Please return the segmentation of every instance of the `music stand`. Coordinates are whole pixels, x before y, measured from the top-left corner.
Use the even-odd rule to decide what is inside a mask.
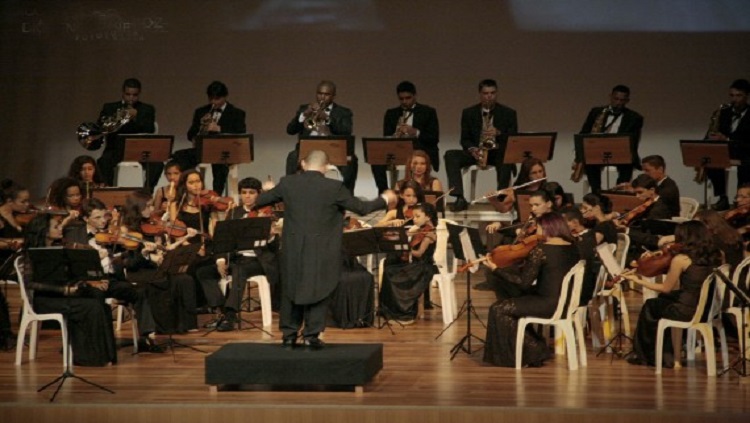
[[[618,322],[617,329],[617,333],[600,350],[597,354],[597,357],[608,350],[612,350],[613,354],[611,360],[612,363],[616,354],[620,358],[628,357],[633,351],[625,353],[623,349],[623,340],[628,340],[632,346],[633,339],[624,333],[623,326],[623,316],[622,309],[625,305],[621,300],[618,309],[617,318]],[[619,276],[623,270],[606,244],[601,244],[596,247],[596,252],[607,272],[613,277]]]
[[[372,228],[374,232],[379,252],[401,254],[410,252],[410,248],[407,232],[407,228],[403,226],[397,227],[378,227]],[[376,313],[378,318],[378,329],[382,329],[386,325],[394,336],[395,335],[389,319],[385,318],[382,324],[380,319],[382,317],[380,301],[378,303],[378,309]],[[402,327],[404,326],[401,322],[395,321]]]
[[[236,197],[238,193],[237,185],[238,181],[238,164],[252,163],[254,159],[254,138],[253,134],[217,134],[199,136],[195,138],[195,146],[200,162],[205,163],[227,165],[229,168],[229,179],[227,183],[227,193],[232,197]]]
[[[125,206],[126,200],[133,192],[141,190],[143,189],[139,187],[121,187],[117,188],[95,188],[91,189],[91,197],[101,200],[106,206],[111,207],[120,208]]]
[[[317,150],[324,151],[327,155],[329,160],[329,164],[337,166],[347,166],[351,158],[354,154],[354,136],[328,136],[314,137],[310,136],[299,139],[299,146],[298,163],[304,159],[310,151]]]
[[[391,188],[394,189],[398,180],[398,171],[396,166],[401,165],[409,166],[408,161],[414,150],[414,145],[418,139],[412,137],[408,138],[380,137],[363,137],[362,141],[365,158],[365,162],[371,165],[386,165],[391,177]]]
[[[680,148],[682,153],[684,166],[709,169],[725,169],[729,168],[734,164],[731,159],[730,148],[730,141],[706,141],[680,140]],[[703,183],[704,205],[708,209],[708,178],[704,177]]]
[[[235,219],[220,221],[216,224],[213,240],[214,254],[230,253],[238,251],[246,251],[264,247],[268,244],[273,219],[270,217],[256,217],[258,218]],[[249,329],[257,329],[262,331],[272,337],[273,335],[269,332],[248,320],[243,320],[241,316],[241,301],[237,308],[238,318],[238,330],[242,330],[242,322],[244,321],[250,325]],[[241,282],[232,280],[231,288],[237,298],[241,298],[238,291]],[[206,332],[204,336],[216,330],[226,318],[222,315],[215,327]]]
[[[738,322],[738,337],[740,342],[741,350],[739,355],[735,361],[729,364],[729,366],[719,372],[716,376],[721,376],[731,370],[732,370],[742,377],[748,376],[747,362],[750,361],[747,356],[747,351],[748,347],[743,340],[747,338],[747,323],[745,317],[747,314],[747,309],[750,308],[750,299],[746,293],[732,282],[719,268],[713,270],[713,274],[719,277],[724,283],[727,288],[734,293],[741,310],[741,322]],[[736,369],[741,363],[741,370]]]
[[[101,279],[104,274],[98,252],[93,249],[67,249],[60,247],[53,247],[49,248],[28,248],[29,255],[34,271],[34,277],[35,281],[66,286],[72,281]],[[68,345],[62,346],[69,350],[69,360],[64,366],[62,374],[36,391],[41,392],[58,382],[59,383],[50,399],[50,403],[54,401],[62,386],[68,378],[73,378],[112,394],[116,392],[80,376],[75,375],[73,371],[71,347],[71,339],[68,335]],[[68,319],[63,319],[66,324]]]
[[[448,223],[447,227],[449,234],[449,241],[453,249],[454,255],[456,259],[468,263],[485,254],[485,249],[482,244],[479,232],[477,228],[455,225]],[[480,319],[472,302],[471,293],[471,269],[467,273],[466,291],[467,289],[466,299],[459,310],[456,318],[437,335],[436,340],[465,313],[467,316],[467,324],[466,333],[462,339],[450,349],[452,361],[459,352],[464,352],[470,355],[473,353],[471,346],[472,337],[484,344],[485,340],[473,334],[471,330],[471,314],[486,328],[486,326]]]
[[[554,146],[557,134],[556,132],[540,132],[538,133],[521,133],[510,135],[505,135],[507,139],[504,159],[504,163],[509,164],[521,163],[529,158],[536,158],[544,162],[551,160],[553,157]]]
[[[117,135],[121,140],[123,161],[129,162],[150,163],[165,163],[169,158],[173,148],[174,136],[168,135],[138,134]],[[147,185],[150,180],[150,166],[143,166],[145,174],[145,179]]]
[[[631,150],[631,140],[632,136],[628,134],[575,134],[575,142],[576,158],[582,158],[585,165],[601,165],[606,166],[622,164],[632,164],[633,160],[633,153]],[[610,189],[610,179],[609,172],[606,172],[607,189]]]
[[[429,203],[435,206],[437,212],[441,214],[444,219],[446,214],[445,207],[445,197],[444,192],[440,191],[424,191],[425,202]]]
[[[518,215],[518,220],[522,222],[527,222],[531,214],[531,207],[529,201],[533,193],[532,191],[519,190],[515,191],[515,192]]]
[[[643,203],[640,199],[638,199],[634,192],[624,191],[614,191],[604,190],[600,192],[602,196],[606,196],[610,201],[611,205],[611,211],[619,214],[623,214],[639,206]]]

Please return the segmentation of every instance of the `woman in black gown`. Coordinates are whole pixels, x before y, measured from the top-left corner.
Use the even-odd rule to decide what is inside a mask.
[[[532,249],[520,272],[514,268],[498,268],[490,259],[486,263],[501,288],[498,292],[499,300],[490,307],[484,353],[484,361],[494,365],[506,367],[515,367],[515,354],[518,319],[525,316],[548,317],[554,313],[558,302],[564,276],[579,261],[580,257],[565,220],[556,213],[546,213],[537,218],[537,233],[546,240]],[[529,326],[526,330],[524,340],[522,364],[526,366],[541,366],[544,360],[549,359],[549,349],[545,340]]]
[[[655,348],[656,344],[658,321],[663,318],[681,321],[689,321],[695,313],[703,282],[712,272],[714,268],[722,264],[723,258],[721,251],[716,245],[707,226],[700,221],[689,221],[681,224],[675,229],[675,241],[682,246],[680,253],[673,258],[663,283],[658,284],[647,281],[634,274],[624,274],[623,277],[660,293],[658,297],[647,300],[640,313],[634,337],[634,354],[628,358],[628,363],[655,365],[656,353]],[[675,359],[670,336],[664,336],[663,367],[670,368],[674,367]]]

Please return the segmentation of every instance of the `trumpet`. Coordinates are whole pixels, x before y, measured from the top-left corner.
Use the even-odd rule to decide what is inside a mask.
[[[330,131],[327,125],[328,115],[325,110],[327,106],[324,101],[320,101],[317,105],[317,107],[310,106],[305,113],[307,116],[304,121],[304,127],[309,131],[314,131],[321,135],[325,136],[330,135]]]
[[[103,144],[106,135],[116,132],[131,120],[132,116],[129,110],[133,108],[132,103],[125,103],[124,107],[118,108],[113,115],[104,117],[100,119],[100,123],[89,122],[85,122],[79,125],[76,131],[78,142],[86,149],[90,151],[98,150]]]

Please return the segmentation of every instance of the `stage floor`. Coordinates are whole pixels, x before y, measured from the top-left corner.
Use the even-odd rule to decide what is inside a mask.
[[[438,422],[467,421],[576,421],[631,421],[644,419],[661,422],[750,421],[750,383],[741,383],[735,374],[707,378],[704,357],[699,355],[695,365],[675,370],[665,369],[662,376],[655,375],[653,367],[633,366],[608,354],[596,357],[589,340],[588,367],[570,372],[562,355],[539,368],[513,369],[483,365],[479,342],[472,342],[473,354],[460,353],[451,362],[450,350],[467,332],[465,315],[436,340],[443,326],[439,308],[426,311],[424,319],[409,326],[378,329],[372,328],[343,330],[330,327],[323,336],[327,343],[382,343],[384,347],[384,368],[371,384],[366,385],[362,396],[347,390],[265,390],[222,391],[212,395],[204,381],[204,354],[180,347],[175,353],[130,355],[130,347],[120,348],[118,365],[102,368],[75,368],[76,374],[116,391],[112,395],[75,380],[67,380],[53,405],[49,405],[52,389],[39,393],[35,390],[61,374],[60,336],[57,330],[41,330],[38,358],[30,364],[25,351],[23,365],[13,366],[14,352],[0,352],[0,414],[2,422],[83,421],[131,422],[136,421],[230,421],[251,418],[255,421],[339,421],[380,422],[411,421]],[[272,337],[257,330],[178,336],[178,340],[211,353],[228,342],[280,343],[279,331],[273,326]],[[478,314],[484,322],[494,294],[471,290]],[[640,293],[628,292],[633,328],[641,305]],[[466,296],[466,280],[460,276],[456,284],[460,304]],[[483,339],[486,335],[483,325],[472,318],[472,332]],[[14,320],[18,316],[17,293],[9,289]],[[260,324],[260,311],[243,314],[253,322]],[[118,336],[127,339],[130,328],[126,323]],[[736,343],[730,346],[730,359],[737,355]],[[433,289],[433,298],[439,298],[437,290]]]

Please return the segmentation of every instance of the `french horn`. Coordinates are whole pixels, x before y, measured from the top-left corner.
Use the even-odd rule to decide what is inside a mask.
[[[129,122],[131,117],[127,107],[133,107],[131,104],[119,109],[115,113],[100,120],[100,123],[89,122],[85,122],[79,125],[76,131],[79,143],[86,149],[90,151],[98,150],[103,144],[106,135],[116,132],[123,126]]]

